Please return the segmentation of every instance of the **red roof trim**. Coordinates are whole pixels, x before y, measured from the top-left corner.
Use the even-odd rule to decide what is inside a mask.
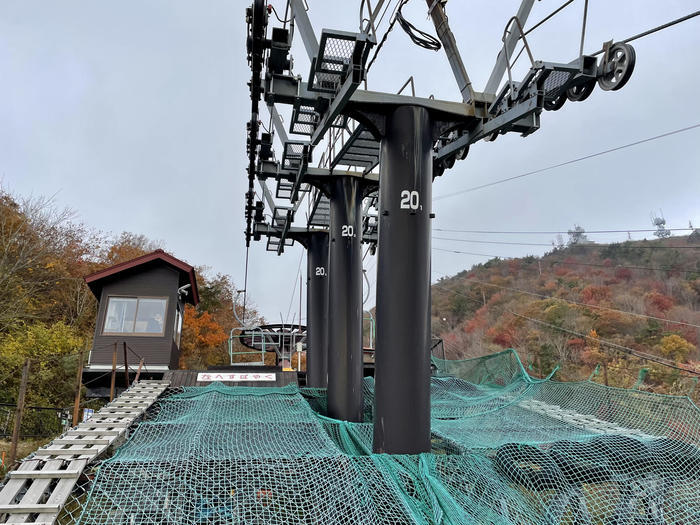
[[[137,267],[155,260],[161,260],[173,266],[182,272],[188,274],[191,287],[191,291],[194,304],[197,305],[199,300],[197,285],[194,269],[194,267],[176,258],[160,249],[158,249],[153,252],[141,256],[115,265],[90,274],[84,277],[85,282],[88,284],[95,282],[123,271]]]

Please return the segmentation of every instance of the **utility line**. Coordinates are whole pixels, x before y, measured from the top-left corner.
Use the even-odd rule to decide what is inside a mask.
[[[386,41],[388,36],[392,30],[397,20],[397,12],[399,8],[402,4],[403,0],[399,0],[392,14],[392,18],[390,23],[387,29],[378,45],[375,49],[375,51],[372,57],[369,61],[365,69],[365,75],[368,74],[371,67],[375,61],[381,49]]]
[[[442,195],[434,197],[433,200],[435,201],[467,193],[533,175],[593,158],[631,147],[695,129],[700,127],[700,122],[686,127],[636,141],[612,148],[583,156],[567,161],[502,179]]]
[[[522,246],[533,246],[552,247],[552,243],[529,243],[521,242],[499,241],[480,240],[439,237],[432,237],[433,240],[439,240],[470,243],[485,244],[513,245]],[[696,246],[667,246],[663,245],[657,246],[636,246],[628,246],[633,249],[700,249],[700,245]],[[597,248],[603,248],[613,246],[621,246],[626,243],[623,242],[619,243],[584,243],[576,244],[576,246],[583,246]]]
[[[304,253],[302,249],[300,256],[297,273],[295,274],[294,279],[294,286],[292,292],[288,309],[284,322],[286,324],[288,320],[292,305],[295,295],[297,283],[297,276],[301,276],[301,265],[303,258]]]
[[[696,328],[700,328],[700,325],[679,321],[642,314],[632,312],[608,307],[583,303],[571,300],[528,291],[517,288],[504,286],[479,280],[479,279],[468,277],[463,277],[463,279],[481,284],[482,285],[494,287],[500,289],[551,300],[560,301],[587,308],[610,311],[632,316],[650,319],[664,322]]]
[[[456,250],[440,248],[436,247],[432,247],[432,250],[450,253],[463,254],[483,257],[494,258],[504,259],[508,259],[512,258],[508,256],[504,256],[489,254],[478,253],[472,252],[468,252]]]
[[[546,235],[577,233],[572,230],[564,231],[505,231],[483,230],[465,230],[459,229],[433,228],[433,231],[456,233],[485,234],[548,234]],[[654,232],[659,231],[656,229],[622,229],[618,230],[588,230],[580,232],[585,235],[592,234],[623,233],[631,233]],[[664,228],[668,231],[693,231],[695,228]]]
[[[616,264],[611,266],[603,264],[590,263],[559,260],[549,261],[541,257],[539,261],[544,263],[553,265],[558,264],[597,267],[611,269],[627,269],[655,271],[680,272],[695,272],[700,271],[700,269],[686,268],[681,267],[679,268],[667,266],[668,267],[656,267],[636,266],[622,265]],[[525,256],[520,256],[516,257],[492,254],[487,254],[448,249],[433,247],[432,250],[440,251],[449,253],[462,254],[500,259],[505,260],[522,260]],[[522,268],[526,270],[531,268]]]
[[[436,237],[432,237],[433,240],[440,240],[462,242],[471,243],[486,244],[490,244],[528,246],[543,246],[550,247],[553,246],[549,243],[524,243],[518,242],[496,241],[481,240],[461,239],[456,238]]]
[[[621,41],[621,43],[628,43],[638,39],[644,37],[682,22],[700,15],[700,11],[696,11],[682,17],[661,25],[646,31],[633,36]],[[602,49],[592,54],[593,57],[604,52],[604,49]]]
[[[677,366],[650,354],[640,353],[628,347],[609,341],[570,330],[514,312],[502,306],[504,311],[513,315],[547,327],[596,342],[601,345],[616,349],[635,356],[641,359],[655,362],[664,366],[680,370],[700,377],[700,372]],[[443,287],[439,285],[433,285],[442,290],[462,296],[477,303],[481,304],[481,302],[460,292]],[[487,310],[490,307],[486,306]]]
[[[541,325],[596,342],[614,349],[622,351],[644,360],[655,362],[659,364],[695,375],[700,376],[699,372],[672,364],[666,360],[657,357],[650,354],[642,353],[630,348],[616,343],[571,330],[517,313],[506,309],[507,312],[513,315],[527,320],[534,323]]]

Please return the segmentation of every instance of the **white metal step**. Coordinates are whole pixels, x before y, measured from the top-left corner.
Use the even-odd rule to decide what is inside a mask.
[[[24,471],[16,470],[9,473],[10,478],[27,479],[49,479],[72,478],[78,478],[83,470],[44,470]]]

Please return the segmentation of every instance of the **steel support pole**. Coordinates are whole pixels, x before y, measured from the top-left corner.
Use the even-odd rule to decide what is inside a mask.
[[[306,354],[307,372],[307,386],[325,388],[328,384],[328,303],[329,291],[328,264],[329,260],[328,251],[328,233],[324,231],[309,233],[307,249],[307,350]]]
[[[362,387],[363,366],[362,357],[362,278],[361,227],[361,182],[354,177],[340,176],[330,184],[329,294],[328,371],[328,415],[333,418],[356,422],[361,421],[363,408]]]
[[[375,366],[374,436],[373,448],[375,453],[414,454],[428,452],[430,448],[430,227],[432,171],[432,125],[428,110],[415,106],[403,106],[397,108],[387,119],[386,133],[381,143],[380,184],[380,217],[378,246],[376,318],[377,328]]]

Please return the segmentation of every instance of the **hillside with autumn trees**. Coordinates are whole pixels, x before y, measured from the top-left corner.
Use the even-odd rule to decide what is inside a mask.
[[[695,385],[700,369],[699,331],[700,321],[700,236],[697,231],[690,236],[599,245],[589,242],[561,244],[542,257],[531,256],[504,260],[496,258],[453,276],[440,279],[432,288],[432,321],[434,334],[444,339],[444,356],[452,360],[474,357],[509,348],[516,349],[532,375],[544,377],[559,367],[554,377],[559,380],[593,380],[613,386],[634,387],[657,392],[690,395],[697,400]]]
[[[0,189],[0,437],[6,432],[17,396],[22,366],[26,358],[32,359],[26,405],[31,406],[62,408],[72,406],[78,361],[76,352],[91,348],[97,307],[96,301],[82,278],[88,274],[161,248],[167,250],[163,242],[151,240],[142,235],[125,232],[116,235],[100,232],[76,221],[72,211],[59,209],[51,199],[36,197],[24,198]],[[183,324],[181,368],[206,368],[213,365],[227,364],[229,359],[227,341],[230,330],[238,325],[233,310],[233,304],[239,309],[233,279],[229,275],[215,274],[204,266],[195,266],[201,300],[196,309],[188,304]],[[256,316],[249,304],[246,319]]]

